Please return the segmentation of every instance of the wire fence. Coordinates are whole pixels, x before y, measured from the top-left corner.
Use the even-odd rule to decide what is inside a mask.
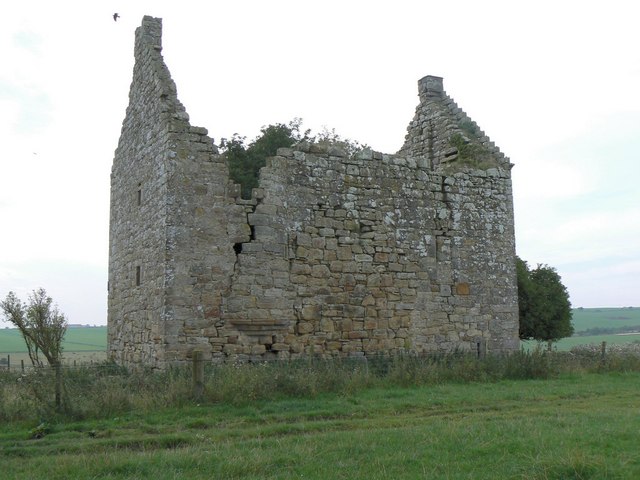
[[[9,354],[0,354],[0,371],[20,371],[24,372],[35,367],[29,359],[25,359],[23,355],[19,354],[15,355]],[[62,364],[62,369],[80,368],[84,368],[101,365],[104,361],[89,359],[85,360],[71,359],[63,359]],[[37,368],[51,368],[46,364],[42,367]]]
[[[375,356],[344,358],[325,358],[317,357],[259,362],[214,362],[195,350],[190,362],[161,369],[125,367],[112,362],[70,362],[57,368],[47,366],[35,368],[16,362],[12,355],[0,354],[4,369],[0,369],[0,422],[4,419],[37,418],[55,414],[97,418],[131,410],[184,405],[194,400],[239,404],[249,401],[288,397],[314,397],[323,393],[351,393],[366,388],[394,385],[402,387],[425,385],[438,385],[449,382],[491,382],[506,380],[555,378],[564,373],[640,372],[640,350],[622,351],[605,344],[573,352],[559,352],[542,349],[515,352],[509,355],[477,355],[476,351],[426,356]]]
[[[640,355],[640,343],[620,345],[608,343],[604,341],[599,344],[582,345],[574,347],[571,352],[564,352],[564,356],[559,352],[555,352],[563,358],[567,355],[577,355],[593,357],[599,357],[602,361],[613,355]],[[367,369],[378,373],[386,371],[397,358],[393,356],[381,355],[372,355],[361,357],[352,357],[337,359],[311,358],[304,360],[291,361],[292,364],[313,361],[339,361],[343,363],[360,363]],[[27,356],[23,354],[0,353],[0,371],[11,372],[26,372],[35,368],[41,370],[56,369],[46,363],[42,366],[35,367]],[[101,354],[99,359],[87,358],[78,359],[72,358],[63,358],[60,368],[64,371],[68,371],[76,369],[86,369],[99,368],[103,370],[116,363],[108,362],[104,352],[97,352]],[[200,371],[206,368],[214,367],[219,363],[204,360],[201,355],[194,355],[193,364],[188,366]],[[466,357],[476,357],[480,360],[487,356],[484,345],[478,344],[478,352],[457,352]],[[448,359],[459,356],[455,353],[442,355],[428,355],[424,358],[436,359],[441,356]],[[288,362],[279,360],[274,363],[282,364]]]

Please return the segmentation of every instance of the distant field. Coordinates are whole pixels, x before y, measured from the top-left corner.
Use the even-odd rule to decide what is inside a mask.
[[[573,314],[574,336],[560,340],[554,347],[561,351],[566,351],[577,345],[583,345],[592,344],[601,345],[603,341],[610,345],[627,343],[640,341],[640,335],[608,334],[610,333],[597,334],[588,336],[580,335],[580,333],[586,330],[599,328],[604,329],[622,329],[626,331],[640,330],[640,308],[636,307],[628,307],[624,308],[608,308],[574,309]]]
[[[573,347],[579,345],[585,345],[592,344],[601,345],[603,341],[607,342],[607,345],[620,344],[624,344],[632,342],[640,342],[640,335],[596,335],[594,336],[576,336],[563,339],[559,341],[555,344],[555,348],[561,351],[568,351]]]
[[[63,345],[63,359],[65,364],[82,363],[98,362],[106,360],[107,326],[99,327],[76,327],[67,329]],[[27,365],[31,365],[25,344],[17,329],[0,329],[0,362],[4,362],[9,354],[12,367],[19,368],[22,360]]]
[[[107,344],[107,326],[101,326],[99,327],[76,327],[67,329],[63,344],[63,348],[65,352],[99,351],[105,351]],[[24,341],[17,329],[0,329],[0,354],[13,353],[27,353]]]
[[[103,362],[107,359],[106,350],[100,351],[87,351],[75,352],[63,351],[63,365],[84,365]],[[5,367],[7,361],[9,362],[12,370],[19,369],[22,367],[22,362],[27,367],[31,366],[31,361],[27,353],[0,353],[0,367]]]
[[[636,307],[634,308],[629,307],[625,308],[605,308],[573,309],[573,322],[575,333],[586,330],[596,328],[609,328],[636,327],[640,328],[640,308]]]

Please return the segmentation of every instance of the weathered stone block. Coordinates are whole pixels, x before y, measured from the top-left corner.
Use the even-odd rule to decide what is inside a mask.
[[[458,295],[465,295],[465,296],[470,294],[470,287],[468,283],[464,282],[460,283],[457,283],[455,287],[457,296]]]
[[[325,265],[315,265],[311,267],[311,273],[312,277],[317,278],[327,278],[331,276],[331,272],[329,268]]]
[[[302,308],[301,313],[302,318],[307,321],[316,321],[321,318],[322,308],[320,305],[307,305]]]
[[[298,335],[303,335],[308,334],[313,332],[313,324],[310,322],[299,322],[296,327]]]

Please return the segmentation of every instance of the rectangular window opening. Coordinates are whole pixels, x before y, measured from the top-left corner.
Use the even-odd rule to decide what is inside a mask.
[[[136,266],[136,286],[140,286],[141,284],[141,266]]]

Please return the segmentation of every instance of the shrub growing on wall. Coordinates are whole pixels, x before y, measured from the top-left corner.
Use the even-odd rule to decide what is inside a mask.
[[[276,155],[278,149],[292,147],[301,142],[316,143],[322,145],[333,145],[343,150],[350,155],[368,147],[358,142],[342,137],[332,129],[325,128],[318,134],[312,137],[310,129],[301,132],[302,122],[301,118],[295,118],[287,124],[277,123],[261,128],[261,134],[247,145],[245,137],[236,133],[229,139],[222,138],[220,147],[226,156],[232,181],[241,185],[241,196],[246,199],[251,198],[252,189],[258,187],[260,169],[265,166],[267,158]]]
[[[242,186],[242,198],[251,198],[252,189],[258,187],[259,170],[266,164],[266,158],[276,155],[278,148],[290,147],[308,138],[309,131],[301,133],[300,129],[302,121],[297,118],[286,124],[278,123],[261,128],[261,134],[247,145],[246,138],[236,133],[229,139],[222,139],[220,146],[222,150],[226,155],[231,179]]]

